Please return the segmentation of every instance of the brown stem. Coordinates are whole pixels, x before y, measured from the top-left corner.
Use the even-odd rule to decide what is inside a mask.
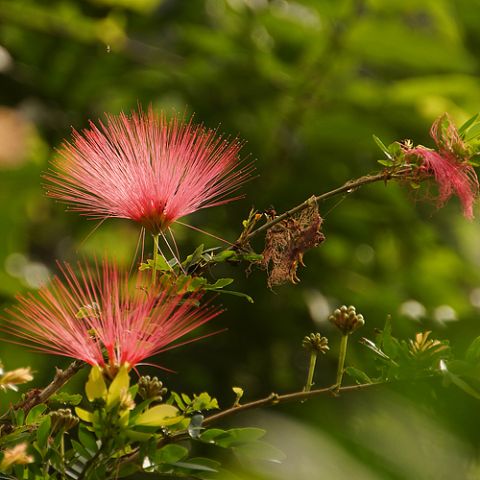
[[[40,391],[35,390],[27,393],[26,398],[21,402],[16,404],[13,408],[16,410],[23,409],[27,413],[35,406],[41,403],[43,403],[54,394],[86,364],[79,360],[75,360],[64,370],[56,368],[56,373],[50,384]]]
[[[296,401],[302,401],[324,394],[329,394],[333,396],[337,396],[341,393],[366,389],[375,386],[384,384],[389,382],[374,382],[374,383],[354,385],[342,387],[338,389],[334,386],[321,388],[308,391],[301,391],[280,395],[276,393],[272,393],[266,397],[243,404],[235,405],[230,408],[209,416],[202,421],[202,426],[207,426],[244,411],[267,406]],[[157,444],[157,448],[161,448],[164,445],[191,438],[187,431],[179,431],[160,440]],[[135,461],[138,457],[139,453],[138,450],[122,459],[122,463],[129,463]]]
[[[266,397],[247,403],[236,406],[209,416],[203,421],[202,425],[206,426],[224,419],[230,416],[244,411],[266,406],[297,401],[301,401],[324,394],[330,394],[335,396],[341,393],[366,389],[378,385],[386,383],[387,382],[377,382],[373,383],[354,385],[342,387],[337,391],[332,387],[328,387],[306,391],[300,391],[281,395],[274,393],[272,393]]]
[[[368,175],[352,180],[350,180],[343,185],[326,193],[314,197],[316,201],[322,201],[342,193],[350,193],[356,190],[361,186],[381,181],[386,182],[394,178],[405,178],[405,175],[410,172],[410,167],[404,171],[391,172],[386,170],[375,174]],[[249,240],[258,234],[269,229],[286,218],[308,207],[310,204],[311,199],[309,198],[300,204],[269,221],[251,232],[246,236],[245,240]]]

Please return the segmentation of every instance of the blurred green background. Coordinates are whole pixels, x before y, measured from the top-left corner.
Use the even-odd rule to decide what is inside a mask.
[[[476,0],[356,0],[348,1],[296,0],[62,0],[0,0],[0,302],[8,306],[16,292],[36,288],[56,271],[55,262],[112,251],[129,267],[140,231],[136,224],[111,219],[89,236],[95,225],[45,198],[40,180],[62,139],[69,138],[71,126],[82,129],[108,112],[130,111],[140,105],[195,114],[197,120],[224,133],[245,139],[244,155],[255,159],[258,177],[245,187],[246,199],[224,207],[197,212],[187,222],[234,241],[251,207],[282,211],[311,196],[334,188],[347,180],[376,170],[381,155],[370,136],[374,133],[387,142],[408,138],[431,147],[428,130],[434,119],[446,110],[460,124],[480,109],[480,2]],[[247,398],[302,388],[308,359],[300,344],[304,335],[318,330],[330,338],[332,353],[321,359],[316,379],[318,386],[334,382],[339,336],[325,320],[332,309],[341,304],[354,304],[368,322],[360,334],[371,337],[391,313],[395,333],[406,338],[421,330],[433,330],[436,338],[449,338],[458,356],[479,332],[480,286],[480,225],[464,219],[456,198],[440,210],[403,186],[377,184],[321,205],[327,242],[306,254],[300,285],[267,290],[265,272],[255,271],[247,278],[242,268],[222,267],[214,275],[235,277],[237,288],[255,297],[253,305],[239,298],[220,298],[227,310],[210,329],[228,327],[228,332],[162,355],[157,361],[179,373],[160,374],[169,388],[189,392],[210,391],[225,406],[234,401],[230,386],[243,386]],[[275,479],[403,479],[480,478],[478,402],[459,391],[437,385],[403,385],[271,409],[236,418],[234,422],[267,427],[270,441],[287,453],[284,465],[254,465],[244,478]],[[9,369],[30,364],[37,372],[35,384],[42,385],[53,375],[53,365],[66,366],[67,360],[38,355],[20,347],[1,344],[1,359]],[[177,227],[176,238],[184,255],[197,245],[216,246],[214,239]],[[370,369],[365,348],[352,340],[347,363]],[[15,397],[1,396],[2,410]],[[254,246],[261,252],[261,239]]]

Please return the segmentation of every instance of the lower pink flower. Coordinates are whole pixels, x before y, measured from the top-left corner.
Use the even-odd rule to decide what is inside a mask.
[[[17,343],[31,346],[37,351],[75,358],[100,367],[116,368],[123,364],[133,367],[146,358],[179,345],[172,343],[220,314],[220,309],[197,306],[202,294],[181,295],[155,287],[143,288],[132,286],[128,275],[119,271],[115,265],[104,262],[92,268],[80,265],[77,275],[69,264],[60,265],[63,278],[55,277],[49,286],[41,288],[37,295],[31,294],[17,297],[19,304],[7,311],[9,315],[1,327],[2,331],[19,339]]]

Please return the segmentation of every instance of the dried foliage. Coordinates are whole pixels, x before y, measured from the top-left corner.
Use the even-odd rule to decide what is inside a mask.
[[[326,239],[320,229],[323,221],[318,212],[318,206],[314,196],[308,200],[308,206],[299,212],[278,223],[268,230],[265,241],[265,248],[263,254],[263,265],[268,271],[268,287],[272,287],[289,282],[298,283],[297,270],[299,264],[304,266],[303,256],[306,251],[318,245]]]

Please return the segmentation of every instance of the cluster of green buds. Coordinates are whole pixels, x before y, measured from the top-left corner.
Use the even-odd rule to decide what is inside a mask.
[[[324,354],[329,350],[328,339],[324,337],[319,333],[312,333],[304,338],[302,342],[302,347],[306,349],[309,352],[323,353]]]
[[[70,409],[60,409],[50,412],[51,422],[51,429],[52,435],[60,431],[65,432],[75,427],[79,422],[79,418],[73,415]]]
[[[144,400],[151,399],[160,402],[164,399],[163,398],[167,393],[167,388],[164,387],[162,382],[156,377],[151,378],[149,375],[140,377],[138,384],[139,388],[138,393]]]
[[[356,330],[364,325],[365,323],[363,315],[357,314],[355,306],[346,306],[344,305],[334,310],[333,314],[329,316],[329,321],[335,325],[342,333],[344,335],[348,335],[352,333]]]

